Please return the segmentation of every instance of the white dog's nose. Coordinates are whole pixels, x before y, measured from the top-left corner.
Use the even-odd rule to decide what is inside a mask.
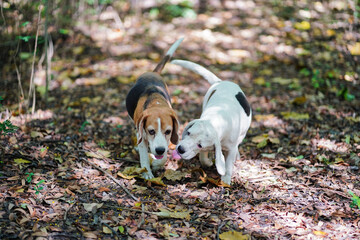
[[[184,147],[183,149],[182,145],[179,145],[177,149],[177,150],[180,154],[184,154],[185,152]]]

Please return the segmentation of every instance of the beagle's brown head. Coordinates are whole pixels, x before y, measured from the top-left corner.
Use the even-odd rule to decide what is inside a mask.
[[[179,138],[178,133],[178,127],[179,125],[175,111],[170,108],[156,107],[154,108],[150,108],[143,111],[139,118],[137,122],[135,122],[138,134],[137,144],[144,140],[148,141],[154,141],[155,137],[161,138],[161,134],[165,139],[168,144],[170,140],[173,144],[177,144]]]

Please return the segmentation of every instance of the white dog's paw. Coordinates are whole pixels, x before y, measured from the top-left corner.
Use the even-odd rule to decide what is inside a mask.
[[[225,159],[223,154],[221,154],[221,159],[216,159],[215,163],[217,170],[220,175],[224,176],[226,171]]]
[[[225,183],[229,185],[231,185],[231,176],[227,175],[223,175],[222,177],[221,175],[221,180]]]
[[[145,177],[143,178],[148,180],[153,178],[154,178],[154,177],[151,171],[146,172],[142,173],[142,176]]]

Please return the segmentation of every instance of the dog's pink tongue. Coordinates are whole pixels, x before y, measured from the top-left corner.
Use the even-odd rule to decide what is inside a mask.
[[[181,158],[181,157],[176,149],[174,150],[173,150],[172,154],[172,158],[176,160],[182,159]]]

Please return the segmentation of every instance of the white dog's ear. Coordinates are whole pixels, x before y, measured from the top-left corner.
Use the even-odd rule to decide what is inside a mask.
[[[225,175],[226,168],[224,155],[222,153],[221,144],[217,136],[216,135],[215,142],[215,163],[217,170],[220,175]]]
[[[192,121],[189,123],[188,124],[183,131],[182,136],[183,139],[185,135],[188,130],[189,129],[193,126],[195,122],[193,121]]]
[[[145,125],[148,115],[142,114],[140,118],[140,122],[139,120],[137,124],[136,123],[137,133],[137,144],[140,144],[142,142],[143,138]]]

